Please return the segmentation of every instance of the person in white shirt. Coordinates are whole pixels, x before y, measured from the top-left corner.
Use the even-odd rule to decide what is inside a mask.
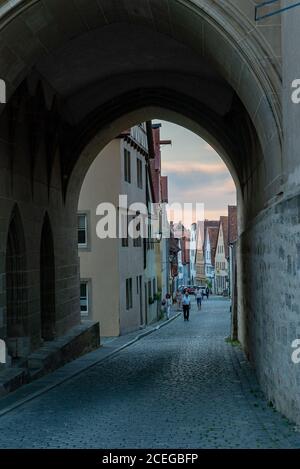
[[[202,293],[200,288],[197,289],[196,298],[198,309],[199,310],[201,310],[202,302]]]
[[[184,321],[189,321],[189,315],[191,302],[190,299],[188,292],[186,291],[183,297],[182,303],[183,305],[183,307]]]
[[[172,303],[171,295],[169,294],[167,294],[166,297],[166,315],[168,320],[170,317],[170,315]]]

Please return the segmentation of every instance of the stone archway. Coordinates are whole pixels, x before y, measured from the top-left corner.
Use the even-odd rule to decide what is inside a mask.
[[[53,236],[59,245],[55,259],[56,273],[57,335],[63,334],[79,322],[78,265],[76,255],[76,215],[78,186],[95,153],[125,127],[153,116],[151,108],[165,110],[158,115],[168,120],[176,114],[179,122],[202,135],[219,150],[236,180],[242,208],[239,250],[243,257],[239,273],[239,337],[255,365],[263,388],[282,411],[293,417],[300,404],[297,387],[298,372],[289,361],[288,327],[295,331],[298,295],[297,274],[287,284],[285,275],[294,275],[290,260],[300,257],[294,233],[294,221],[297,217],[299,183],[294,176],[298,167],[296,151],[290,139],[284,137],[291,134],[289,124],[298,122],[287,107],[289,84],[282,84],[282,37],[289,38],[289,22],[278,17],[257,29],[254,20],[255,6],[253,0],[217,2],[209,0],[123,0],[118,2],[99,0],[76,2],[78,8],[73,8],[73,2],[50,0],[46,2],[18,0],[10,3],[4,2],[0,8],[0,24],[3,46],[0,51],[0,70],[7,83],[8,105],[1,110],[0,125],[1,175],[5,183],[0,186],[0,196],[4,203],[0,210],[7,227],[7,202],[24,201],[24,209],[31,220],[36,212],[51,213]],[[70,294],[67,298],[62,283],[66,275]],[[288,377],[279,382],[276,378],[279,369]],[[289,240],[286,249],[281,249],[284,236]],[[36,278],[31,290],[39,288]],[[283,331],[277,341],[275,330]],[[6,247],[1,245],[1,252],[5,253]],[[37,104],[33,113],[32,101]],[[279,286],[273,295],[274,284]]]
[[[46,214],[44,220],[41,236],[40,259],[40,292],[41,314],[41,337],[45,340],[53,340],[55,336],[55,262],[52,230],[48,214]]]
[[[8,353],[14,358],[24,357],[28,352],[28,322],[27,313],[28,303],[26,275],[26,248],[22,224],[19,209],[15,207],[12,214],[7,237],[6,262],[6,311],[7,337]]]

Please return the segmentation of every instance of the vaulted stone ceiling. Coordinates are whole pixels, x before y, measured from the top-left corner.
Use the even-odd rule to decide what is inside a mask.
[[[267,190],[274,193],[277,189],[281,169],[280,22],[274,25],[271,36],[267,27],[257,27],[254,23],[254,3],[249,0],[241,2],[204,0],[16,0],[3,3],[0,8],[1,45],[0,52],[0,70],[8,85],[8,93],[11,97],[23,81],[32,97],[42,88],[46,108],[55,111],[50,121],[55,123],[59,119],[60,140],[64,142],[64,178],[68,179],[79,153],[98,130],[123,114],[150,105],[180,113],[200,124],[212,139],[220,142],[220,146],[229,157],[228,163],[242,185],[246,184],[251,174],[258,170],[262,173],[269,172],[269,178],[277,185]],[[258,148],[258,142],[264,153]]]

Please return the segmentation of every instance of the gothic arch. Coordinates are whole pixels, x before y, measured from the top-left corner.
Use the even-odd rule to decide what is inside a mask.
[[[53,237],[50,220],[48,215],[46,212],[44,219],[41,236],[40,253],[40,299],[41,321],[41,337],[45,340],[53,340],[55,336],[55,265],[54,252]]]
[[[6,260],[6,321],[7,335],[8,351],[12,357],[17,358],[21,357],[25,355],[26,342],[26,338],[28,334],[27,313],[28,306],[27,287],[26,260],[26,247],[22,221],[18,207],[16,205],[12,212],[7,237]]]

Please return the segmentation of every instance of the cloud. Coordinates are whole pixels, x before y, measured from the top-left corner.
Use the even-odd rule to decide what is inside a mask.
[[[169,178],[169,188],[170,196],[173,198],[180,196],[180,200],[183,195],[187,200],[199,200],[199,196],[204,196],[205,199],[210,198],[220,197],[221,194],[229,194],[236,193],[236,190],[234,182],[228,172],[217,177],[214,175],[201,175],[194,177],[186,177],[186,175],[174,175]]]
[[[236,193],[236,189],[234,181],[229,176],[228,179],[219,184],[218,181],[212,181],[212,183],[206,185],[201,187],[201,192],[205,192],[209,194],[215,195]],[[193,195],[195,196],[197,192],[197,188],[196,188],[192,190]],[[199,194],[199,190],[198,188],[198,192]]]
[[[228,205],[236,205],[236,191],[234,183],[229,174],[228,173],[225,177],[219,180],[212,176],[207,177],[198,181],[190,181],[190,178],[180,178],[177,176],[169,179],[169,201],[172,205],[173,202],[188,203],[203,203],[205,210],[205,217],[217,219],[220,217],[217,214],[221,215],[226,214]]]
[[[162,139],[171,138],[173,143],[172,147],[162,147],[162,166],[163,174],[169,176],[169,202],[194,203],[204,203],[205,209],[205,218],[219,219],[219,215],[227,215],[227,206],[236,204],[236,188],[229,171],[224,162],[213,148],[204,140],[183,128],[166,122],[162,122]],[[193,218],[192,212],[190,212],[188,217]],[[176,222],[176,215],[180,218],[180,213],[174,215]]]
[[[162,168],[163,172],[174,174],[183,174],[199,172],[206,174],[224,174],[228,173],[228,169],[226,168],[225,164],[221,162],[215,163],[204,163],[192,161],[162,161]]]

